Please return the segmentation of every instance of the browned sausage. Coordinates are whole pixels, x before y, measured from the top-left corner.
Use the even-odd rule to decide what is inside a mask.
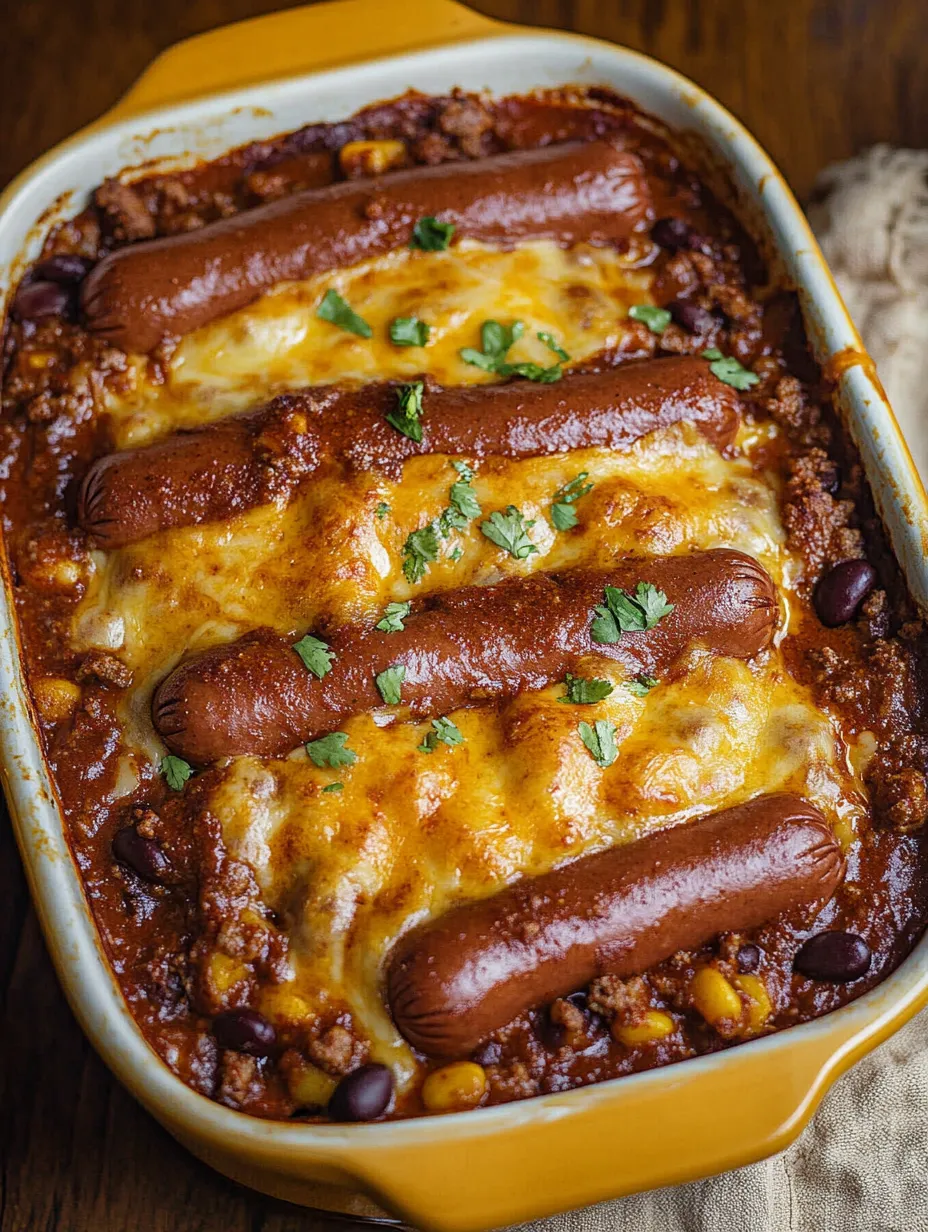
[[[287,640],[265,629],[191,658],[162,682],[153,699],[153,722],[170,750],[194,764],[240,754],[278,755],[337,728],[347,717],[382,707],[374,676],[395,663],[406,668],[401,701],[415,717],[440,716],[475,701],[506,698],[525,690],[543,688],[564,676],[582,655],[597,652],[621,663],[632,673],[662,674],[693,644],[715,653],[749,658],[768,645],[779,613],[774,583],[759,563],[740,552],[719,549],[687,556],[626,559],[608,571],[575,570],[508,579],[492,587],[465,587],[416,600],[401,632],[383,634],[369,623],[346,625],[326,639],[335,657],[333,669],[320,681],[305,668]],[[591,641],[591,621],[608,585],[631,591],[643,580],[664,591],[675,609],[648,631],[626,633],[612,646]]]
[[[791,908],[825,902],[845,874],[840,847],[819,811],[797,796],[768,796],[579,860],[541,876],[522,880],[489,898],[460,906],[405,936],[394,949],[388,968],[388,1000],[396,1026],[408,1042],[430,1057],[466,1057],[488,1036],[525,1011],[577,990],[604,973],[626,976],[641,973],[680,950],[695,949],[722,932],[755,928]]]
[[[125,247],[104,258],[83,283],[80,302],[89,329],[126,350],[148,352],[167,335],[181,335],[250,303],[275,284],[347,267],[410,243],[416,221],[427,215],[455,224],[455,235],[508,246],[522,239],[553,239],[566,246],[583,241],[601,244],[624,242],[651,217],[649,191],[639,157],[605,141],[570,143],[504,154],[474,162],[458,162],[395,172],[374,181],[348,181],[298,193],[191,232]]]
[[[573,374],[557,384],[535,384],[522,380],[496,385],[429,390],[424,394],[423,441],[415,442],[389,425],[384,413],[396,404],[396,385],[371,385],[352,392],[323,387],[279,397],[262,410],[171,437],[154,445],[101,458],[89,469],[78,495],[78,521],[103,547],[115,548],[168,528],[230,518],[258,504],[284,497],[328,461],[359,469],[377,469],[396,479],[408,457],[425,453],[460,454],[477,460],[489,456],[530,457],[597,445],[623,450],[651,431],[686,420],[695,424],[721,450],[731,445],[739,424],[739,399],[734,390],[713,376],[705,360],[687,356],[627,364],[600,372]]]

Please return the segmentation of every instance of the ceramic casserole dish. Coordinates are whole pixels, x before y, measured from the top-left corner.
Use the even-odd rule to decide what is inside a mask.
[[[8,576],[0,614],[0,723],[4,784],[30,886],[53,960],[78,1021],[115,1074],[162,1124],[201,1159],[238,1181],[290,1201],[368,1216],[385,1210],[417,1226],[452,1231],[507,1225],[637,1191],[694,1179],[746,1164],[783,1148],[799,1134],[833,1080],[928,1002],[928,941],[924,937],[898,969],[871,992],[822,1018],[721,1053],[597,1085],[472,1112],[368,1125],[290,1124],[245,1116],[202,1097],[177,1078],[151,1050],[133,1021],[105,958],[74,865],[38,737],[23,676]],[[799,208],[772,163],[736,120],[693,84],[647,57],[593,39],[497,24],[447,0],[428,0],[413,10],[395,0],[344,0],[248,21],[183,43],[158,59],[114,111],[37,162],[8,188],[0,203],[0,290],[6,298],[54,223],[78,210],[84,196],[105,177],[137,164],[168,169],[318,120],[331,121],[408,89],[442,93],[454,86],[503,94],[569,84],[608,85],[677,132],[692,134],[704,156],[725,169],[739,198],[738,211],[765,250],[776,254],[787,282],[799,288],[806,326],[817,360],[836,382],[836,401],[865,466],[875,500],[915,601],[928,606],[928,502],[896,421]]]

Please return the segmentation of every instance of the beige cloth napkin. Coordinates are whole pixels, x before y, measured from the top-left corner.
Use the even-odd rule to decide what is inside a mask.
[[[826,1097],[812,1124],[792,1147],[770,1160],[701,1182],[635,1196],[526,1226],[534,1232],[917,1232],[928,1227],[927,1143],[928,1133],[928,1009],[846,1075]],[[928,403],[928,152],[895,150],[880,145],[823,173],[809,215],[848,306],[874,359],[921,473],[928,480],[928,434],[919,425]]]

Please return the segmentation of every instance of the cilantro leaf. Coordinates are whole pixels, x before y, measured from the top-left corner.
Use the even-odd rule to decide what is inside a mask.
[[[174,755],[168,754],[161,760],[160,770],[171,790],[178,791],[182,790],[186,782],[193,773],[191,765],[184,760]]]
[[[591,491],[595,484],[583,482],[588,478],[588,472],[581,472],[575,479],[564,485],[555,493],[554,502],[551,506],[551,519],[557,531],[566,531],[577,525],[578,519],[573,504]]]
[[[328,644],[319,639],[307,634],[292,646],[308,670],[319,679],[324,678],[332,669],[333,654],[329,649]]]
[[[316,312],[317,318],[331,323],[345,330],[363,338],[369,338],[373,335],[371,328],[366,321],[354,312],[344,299],[333,289],[329,289],[318,306]]]
[[[411,605],[409,601],[403,602],[394,602],[387,604],[382,619],[374,626],[378,630],[391,633],[403,631],[405,627],[403,621],[409,613]]]
[[[557,700],[563,703],[588,705],[596,703],[606,698],[614,691],[614,687],[609,681],[599,678],[587,678],[577,677],[567,673],[565,680],[566,694]]]
[[[322,794],[341,792],[344,788],[344,784],[340,782],[334,782],[322,788]]]
[[[623,632],[642,631],[652,628],[665,616],[673,611],[674,605],[667,603],[667,595],[648,582],[638,582],[633,596],[616,587],[606,586],[604,591],[605,605],[599,605],[594,609],[595,617],[591,626],[592,640],[601,644],[613,644],[619,640]]]
[[[650,332],[659,335],[663,333],[672,320],[670,310],[647,304],[637,304],[630,307],[628,313],[630,318],[646,325]]]
[[[615,724],[606,720],[598,720],[592,727],[584,721],[578,725],[578,731],[582,741],[592,756],[597,765],[603,768],[610,766],[616,759],[618,754],[615,742]]]
[[[389,335],[392,342],[398,346],[414,346],[423,347],[427,345],[430,336],[431,326],[414,316],[406,318],[398,317],[391,322],[389,328]]]
[[[534,520],[527,522],[521,511],[510,504],[504,514],[498,511],[491,513],[489,519],[480,524],[482,533],[495,544],[509,552],[514,559],[521,560],[538,551],[537,546],[528,538],[527,531],[535,524]]]
[[[401,664],[395,664],[388,667],[375,676],[375,683],[384,702],[389,705],[400,704],[402,683],[405,678],[406,670],[405,666]]]
[[[443,538],[447,538],[453,530],[460,530],[466,528],[469,519],[457,509],[450,506],[443,510],[438,519],[438,529]]]
[[[466,462],[462,460],[452,460],[451,464],[461,477],[462,481],[466,483],[472,482],[476,475],[476,471]]]
[[[434,524],[430,524],[409,534],[403,548],[403,572],[408,582],[413,583],[421,581],[427,570],[428,563],[437,560],[439,547],[438,536]]]
[[[642,673],[637,676],[629,680],[624,682],[624,687],[636,697],[644,697],[655,687],[660,683],[657,679],[645,673]]]
[[[479,367],[488,372],[495,372],[498,361],[490,356],[484,354],[473,348],[467,347],[461,349],[459,353],[461,358],[467,363]]]
[[[453,484],[450,489],[449,498],[451,503],[466,520],[470,520],[480,516],[482,512],[476,493],[468,481],[462,480]]]
[[[570,361],[570,355],[558,343],[552,334],[546,331],[539,331],[536,336],[541,341],[563,362]]]
[[[516,320],[508,327],[495,320],[486,320],[481,327],[481,340],[482,352],[469,347],[461,349],[460,356],[465,362],[479,367],[488,372],[501,372],[507,352],[517,340],[523,336],[525,327],[523,322]]]
[[[463,734],[451,720],[446,718],[439,718],[431,721],[433,730],[426,735],[422,743],[417,747],[418,751],[425,753],[433,753],[439,742],[452,747],[462,744],[464,740]]]
[[[703,357],[711,361],[710,370],[718,379],[740,391],[745,391],[758,384],[760,379],[757,374],[744,367],[737,358],[724,356],[717,348],[710,348],[702,353]]]
[[[378,503],[375,509],[375,515],[379,521],[383,521],[390,511],[390,507],[388,503],[384,501]]]
[[[449,555],[449,560],[456,562],[462,558],[463,554],[462,548],[458,545],[452,551]]]
[[[522,362],[518,363],[499,363],[494,370],[500,375],[507,376],[516,375],[540,383],[552,383],[561,379],[563,372],[562,368],[556,364],[546,368],[534,362]]]
[[[352,765],[357,759],[357,754],[346,747],[348,738],[347,734],[340,732],[333,732],[319,739],[309,742],[305,745],[306,751],[313,763],[319,768],[330,767],[335,768]]]
[[[397,386],[397,406],[386,412],[386,420],[405,436],[417,443],[422,441],[422,432],[421,417],[423,413],[422,399],[424,390],[424,382],[409,383]]]
[[[441,221],[432,216],[425,216],[417,221],[414,227],[410,247],[428,251],[443,251],[449,247],[455,228],[455,224]]]

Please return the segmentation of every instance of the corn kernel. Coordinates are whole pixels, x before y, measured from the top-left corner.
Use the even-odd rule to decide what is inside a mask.
[[[297,1024],[313,1018],[313,1008],[309,1002],[284,983],[284,985],[266,987],[261,991],[259,1008],[262,1014],[276,1024]]]
[[[48,722],[60,722],[71,716],[81,699],[81,689],[76,683],[62,678],[44,677],[35,681],[32,688],[35,703],[41,717]]]
[[[339,159],[342,170],[347,175],[378,175],[403,164],[406,157],[406,151],[404,143],[398,140],[363,140],[346,143],[339,152]]]
[[[752,1033],[761,1030],[772,1014],[772,1005],[766,988],[762,980],[757,975],[739,974],[732,977],[732,982],[745,999],[747,1003],[747,1030]]]
[[[312,1107],[326,1107],[339,1080],[328,1074],[309,1062],[302,1059],[286,1067],[286,1083],[289,1093],[299,1108]]]
[[[422,1098],[425,1108],[431,1112],[446,1112],[476,1106],[483,1097],[487,1086],[485,1072],[481,1066],[473,1062],[456,1062],[434,1071],[427,1076],[422,1088]]]
[[[27,351],[23,353],[23,361],[27,367],[33,370],[43,370],[54,364],[56,357],[54,353],[42,351]]]
[[[225,994],[249,974],[247,969],[239,960],[229,956],[220,951],[215,951],[210,955],[208,967],[208,981],[211,991],[220,995]]]
[[[663,1011],[649,1010],[640,1021],[634,1024],[620,1024],[617,1020],[612,1027],[612,1033],[615,1040],[629,1048],[663,1039],[674,1032],[676,1025],[672,1017]]]
[[[743,1009],[742,1003],[737,991],[727,979],[716,968],[706,966],[698,970],[693,978],[690,989],[694,1006],[711,1025],[716,1026],[727,1023],[736,1023],[741,1020]]]

